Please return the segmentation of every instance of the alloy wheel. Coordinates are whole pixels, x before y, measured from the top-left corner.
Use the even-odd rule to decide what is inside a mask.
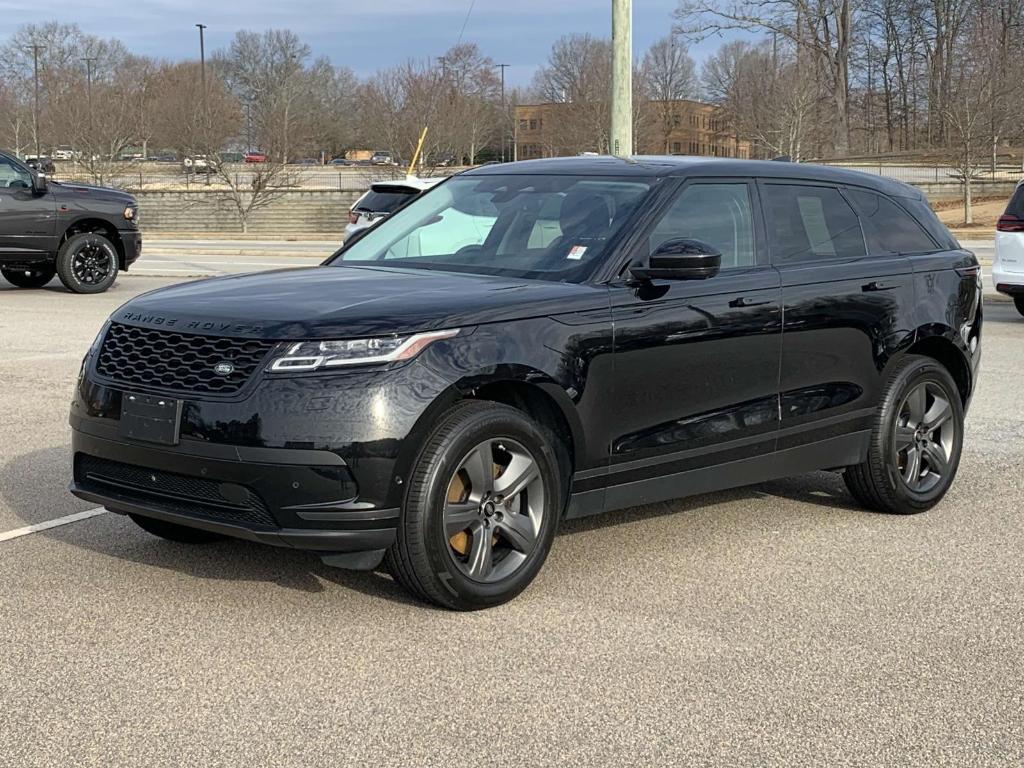
[[[522,444],[509,438],[495,438],[479,443],[463,458],[448,485],[443,513],[443,521],[449,554],[461,572],[474,581],[492,583],[511,576],[524,564],[537,545],[545,512],[545,493],[543,480],[536,460]]]
[[[83,244],[73,256],[71,262],[72,271],[76,279],[81,283],[87,285],[99,284],[108,277],[113,266],[112,256],[105,247],[99,244],[87,242]]]
[[[939,485],[950,470],[949,462],[955,445],[957,427],[952,406],[944,389],[934,382],[927,381],[918,384],[910,390],[901,403],[896,419],[893,437],[893,455],[897,471],[908,489],[916,493],[927,493]]]

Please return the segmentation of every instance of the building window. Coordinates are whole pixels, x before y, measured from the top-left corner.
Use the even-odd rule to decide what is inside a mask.
[[[520,119],[519,122],[519,129],[521,130],[525,130],[527,129],[528,121],[525,119]]]
[[[671,146],[672,148],[671,150],[673,154],[680,154],[682,150],[681,146],[681,142],[673,142]]]
[[[529,122],[529,130],[536,130],[537,128],[537,120],[535,119],[530,119]]]

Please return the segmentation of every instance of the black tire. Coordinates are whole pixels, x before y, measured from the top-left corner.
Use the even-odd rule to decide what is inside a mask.
[[[196,544],[210,543],[223,540],[226,536],[201,529],[184,526],[158,519],[129,513],[130,518],[143,529],[152,534],[161,538],[179,543]]]
[[[530,584],[547,558],[564,505],[563,449],[556,437],[515,408],[492,402],[468,401],[457,404],[441,417],[421,449],[408,478],[395,544],[387,551],[386,564],[397,581],[417,598],[453,610],[475,610],[495,606],[514,598]],[[503,440],[524,450],[533,461],[537,476],[528,487],[539,491],[534,498],[541,498],[543,511],[526,555],[508,548],[505,555],[523,559],[502,563],[502,522],[485,529],[487,542],[487,552],[494,551],[493,582],[475,580],[466,573],[467,566],[454,550],[446,529],[446,511],[454,479],[474,451],[491,442],[501,450]],[[474,526],[490,525],[482,510]],[[501,575],[503,568],[515,567],[508,575]],[[496,487],[503,474],[492,476]],[[514,515],[504,508],[509,523]],[[521,494],[517,503],[526,504]],[[464,506],[476,504],[466,499]]]
[[[873,427],[867,460],[861,464],[846,468],[843,476],[847,488],[860,504],[872,510],[894,514],[915,514],[932,508],[943,498],[955,478],[962,450],[964,415],[960,393],[947,369],[931,358],[909,354],[897,364],[888,379]],[[941,399],[948,405],[948,417],[933,441],[927,429],[928,423],[923,417],[918,425],[909,422],[908,398],[922,389],[933,394],[930,406],[925,399],[925,414],[942,411],[938,404]],[[914,475],[910,454],[903,451],[916,451],[919,476],[915,482],[906,479],[906,475]],[[932,459],[937,446],[942,449],[939,460]],[[951,426],[951,437],[943,436],[947,424]],[[897,449],[897,441],[903,442],[909,448]]]
[[[52,265],[28,269],[0,269],[0,273],[9,282],[17,287],[33,289],[42,287],[49,283],[55,275],[56,271]]]
[[[109,239],[101,235],[93,233],[82,233],[70,237],[59,249],[57,261],[57,273],[65,287],[74,293],[91,294],[104,292],[112,286],[116,280],[118,272],[118,252]]]
[[[1024,315],[1024,295],[1019,295],[1013,297],[1014,304],[1019,314]]]

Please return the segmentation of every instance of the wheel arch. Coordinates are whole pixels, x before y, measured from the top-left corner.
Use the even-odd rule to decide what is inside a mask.
[[[546,374],[525,366],[501,365],[485,373],[464,376],[438,393],[419,416],[403,442],[408,447],[401,452],[395,467],[395,477],[405,477],[411,469],[429,432],[438,419],[456,403],[467,400],[474,400],[501,403],[517,409],[542,422],[564,446],[568,487],[579,460],[585,455],[585,438],[582,424],[574,403],[562,387]]]
[[[954,333],[951,328],[942,332],[937,329],[921,329],[914,342],[906,349],[904,354],[918,355],[931,358],[943,366],[951,375],[956,385],[963,404],[967,404],[972,393],[973,379],[970,365],[964,353],[950,337]]]
[[[125,247],[118,230],[110,221],[94,216],[84,216],[74,221],[66,228],[61,236],[58,248],[63,247],[64,243],[72,237],[79,234],[90,233],[100,234],[109,239],[116,249],[118,256],[118,267],[123,271],[126,267],[125,258],[126,260]]]

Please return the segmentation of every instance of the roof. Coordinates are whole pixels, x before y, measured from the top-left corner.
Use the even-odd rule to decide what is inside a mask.
[[[783,161],[750,160],[694,156],[637,156],[625,158],[603,155],[595,156],[557,157],[483,166],[464,172],[468,175],[490,175],[519,174],[641,177],[736,176],[821,181],[865,187],[896,196],[920,198],[922,193],[912,186],[880,176],[838,167]]]

